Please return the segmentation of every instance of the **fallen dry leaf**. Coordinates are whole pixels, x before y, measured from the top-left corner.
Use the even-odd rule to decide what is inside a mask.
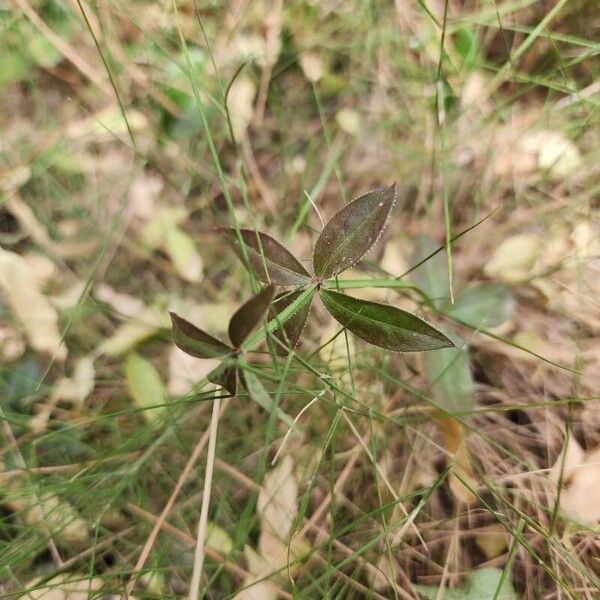
[[[71,378],[64,377],[58,380],[53,389],[52,396],[58,400],[72,403],[79,407],[94,389],[95,371],[93,361],[93,357],[86,356],[79,359],[76,363]]]
[[[95,287],[94,296],[99,300],[109,305],[120,315],[126,317],[133,317],[141,313],[145,308],[143,301],[136,297],[123,293],[117,291],[107,284],[101,283]]]
[[[39,287],[39,283],[26,260],[16,253],[4,250],[0,254],[0,286],[3,292],[3,297],[14,315],[22,326],[29,343],[36,351],[48,354],[62,361],[67,357],[67,348],[62,342],[62,338],[58,326],[58,316],[56,311]]]
[[[307,51],[300,54],[299,62],[303,72],[307,80],[314,83],[319,81],[323,75],[325,70],[323,62],[318,53],[311,51]]]
[[[215,359],[208,359],[200,360],[184,352],[176,346],[173,345],[169,353],[169,378],[167,386],[168,392],[174,396],[183,396],[187,394],[193,386],[205,377],[214,369],[218,366],[219,361]]]
[[[230,115],[231,123],[234,135],[236,140],[240,140],[244,135],[253,117],[253,104],[256,91],[255,83],[248,77],[241,76],[231,86],[227,100],[227,105]]]
[[[266,474],[257,502],[257,510],[260,520],[261,530],[258,547],[260,553],[263,557],[268,558],[275,564],[284,564],[287,559],[287,540],[298,511],[297,505],[298,485],[293,472],[293,461],[290,455],[286,455],[273,470]]]
[[[475,538],[475,542],[480,549],[481,549],[488,560],[490,560],[499,556],[507,549],[507,533],[504,527],[499,524],[494,524],[481,528]]]
[[[542,246],[542,240],[537,234],[517,234],[502,241],[495,251],[491,259],[484,267],[484,272],[488,277],[512,283],[522,281],[532,274],[535,265],[539,257]]]
[[[477,479],[472,468],[465,441],[464,428],[456,419],[449,417],[441,417],[436,420],[441,432],[444,442],[444,446],[450,455],[451,459],[452,469],[449,476],[449,486],[456,499],[466,504],[472,504],[478,499],[472,490],[476,489],[478,484]]]
[[[127,352],[154,335],[161,329],[165,329],[170,327],[170,321],[167,312],[157,307],[147,307],[135,317],[120,326],[113,335],[100,344],[96,352],[97,355],[104,354],[110,356],[118,356]]]
[[[600,496],[600,448],[587,454],[572,435],[569,439],[563,464],[563,454],[559,455],[551,471],[551,478],[555,483],[559,482],[562,466],[562,482],[564,487],[560,494],[560,504],[561,508],[567,516],[585,523],[592,524],[600,522],[600,504],[597,500]]]
[[[79,515],[73,506],[68,502],[51,493],[47,492],[38,494],[30,490],[27,495],[20,493],[10,498],[7,502],[9,508],[20,515],[26,525],[41,528],[57,539],[82,548],[91,541],[87,523]],[[17,479],[16,484],[20,484]]]

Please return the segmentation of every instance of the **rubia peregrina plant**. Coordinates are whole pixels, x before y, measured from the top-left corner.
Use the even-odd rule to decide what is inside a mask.
[[[251,349],[270,332],[276,340],[278,353],[285,354],[296,346],[307,321],[314,296],[318,293],[325,308],[341,325],[365,341],[390,351],[407,352],[434,350],[454,346],[453,342],[442,332],[413,314],[390,305],[355,298],[340,292],[336,276],[358,262],[379,239],[390,217],[397,198],[397,188],[395,184],[387,188],[371,192],[354,200],[336,214],[324,227],[316,242],[313,253],[314,276],[280,243],[268,234],[248,229],[220,228],[249,271],[253,272],[258,280],[268,285],[239,309],[232,318],[228,329],[232,348],[172,313],[175,343],[187,353],[202,358],[222,358],[222,364],[208,376],[209,380],[236,394],[240,353]],[[268,310],[269,321],[260,331],[250,335]],[[275,296],[275,286],[289,288]]]

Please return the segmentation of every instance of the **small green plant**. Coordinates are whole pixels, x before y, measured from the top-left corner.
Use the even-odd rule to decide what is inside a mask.
[[[428,351],[455,346],[449,337],[417,316],[393,306],[351,297],[339,291],[338,275],[358,262],[379,239],[390,217],[396,201],[397,192],[395,184],[387,188],[371,192],[358,198],[339,211],[324,227],[316,242],[313,253],[314,276],[281,244],[266,233],[245,229],[220,229],[250,272],[254,273],[258,280],[269,284],[243,305],[234,315],[229,324],[230,346],[215,338],[175,314],[171,313],[175,343],[188,354],[201,358],[218,358],[223,361],[208,377],[209,381],[225,388],[232,395],[236,394],[240,363],[243,352],[250,350],[269,333],[273,335],[278,353],[285,355],[297,345],[308,318],[312,301],[317,293],[328,312],[345,328],[368,343],[396,352]],[[267,313],[270,319],[263,329],[250,335]],[[275,286],[290,288],[275,296]]]

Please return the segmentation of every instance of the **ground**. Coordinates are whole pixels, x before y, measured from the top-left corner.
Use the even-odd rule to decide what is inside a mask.
[[[595,0],[324,2],[11,0],[0,4],[0,595],[4,598],[263,598],[597,598],[600,585],[600,255],[599,16]],[[375,247],[334,284],[348,294],[413,312],[452,338],[456,348],[398,354],[369,344],[335,322],[317,297],[295,351],[279,352],[276,337],[257,327],[242,359],[236,396],[206,380],[219,361],[188,356],[173,343],[169,310],[226,342],[229,318],[261,285],[237,257],[223,226],[263,231],[287,246],[307,269],[322,226],[354,198],[397,183],[397,201]]]

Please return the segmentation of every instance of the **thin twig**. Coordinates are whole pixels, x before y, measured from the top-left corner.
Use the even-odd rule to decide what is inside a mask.
[[[199,518],[192,577],[189,596],[190,600],[198,600],[200,588],[200,581],[202,573],[205,553],[205,543],[208,515],[215,456],[221,398],[217,397],[213,403],[212,413],[209,432],[209,442],[207,456],[207,461],[200,518]]]
[[[187,480],[209,439],[210,429],[207,429],[199,440],[194,449],[179,478],[171,495],[160,515],[155,522],[153,529],[144,546],[137,562],[133,569],[126,587],[125,598],[130,596],[135,582],[136,576],[144,566],[153,547],[158,535],[175,503],[178,496]],[[223,404],[223,410],[227,407],[228,399]]]

